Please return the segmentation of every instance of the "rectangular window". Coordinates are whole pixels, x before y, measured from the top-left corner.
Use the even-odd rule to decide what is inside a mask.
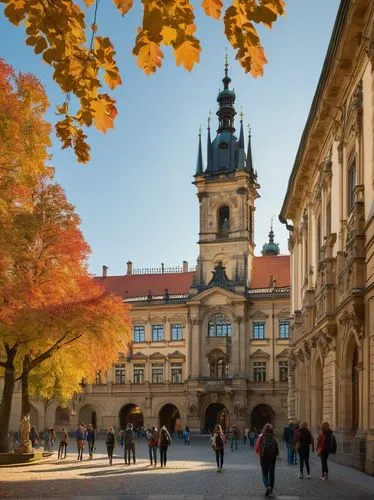
[[[125,364],[116,364],[115,367],[115,384],[124,384],[125,382]]]
[[[182,363],[171,363],[171,379],[172,383],[182,383]]]
[[[280,320],[279,323],[279,338],[282,339],[288,339],[289,337],[289,321],[287,320]]]
[[[171,340],[174,341],[182,340],[183,336],[183,331],[182,324],[172,324],[171,327]]]
[[[350,165],[348,172],[348,201],[347,199],[348,205],[348,214],[350,214],[354,207],[354,192],[356,184],[356,163],[355,158],[354,158]]]
[[[266,380],[266,362],[254,362],[254,381],[257,382],[265,382]]]
[[[255,321],[253,324],[253,339],[265,339],[265,322],[261,322]]]
[[[134,343],[144,342],[145,340],[145,326],[143,325],[134,325],[133,334]]]
[[[161,364],[157,363],[158,364],[152,364],[152,383],[157,384],[162,384],[164,381],[164,368],[162,362]]]
[[[326,236],[330,236],[331,234],[331,201],[330,199],[327,203],[326,208]]]
[[[317,222],[316,233],[317,231],[316,238],[316,248],[317,262],[319,262],[320,261],[322,256],[321,253],[321,243],[322,245],[321,236],[321,216],[318,216]]]
[[[144,378],[145,366],[142,364],[134,364],[133,371],[134,380],[134,384],[140,384],[144,383]]]
[[[152,325],[152,341],[155,342],[163,341],[164,339],[164,330],[163,325]]]
[[[279,364],[279,380],[282,382],[287,382],[288,380],[288,362],[286,361],[280,361]]]

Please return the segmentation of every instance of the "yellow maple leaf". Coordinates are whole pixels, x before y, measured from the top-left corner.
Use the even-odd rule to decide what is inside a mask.
[[[194,64],[199,62],[200,46],[198,40],[194,38],[189,38],[184,41],[178,46],[174,48],[177,66],[182,65],[190,72],[193,68]]]
[[[135,47],[134,52],[138,57],[137,62],[138,66],[142,68],[147,75],[149,75],[156,71],[157,67],[161,67],[162,64],[163,54],[158,44],[148,39],[143,37],[142,40],[142,45]]]
[[[119,73],[117,69],[114,69],[110,70],[106,70],[104,74],[104,78],[110,89],[112,90],[122,83],[121,78]]]
[[[94,119],[93,117],[95,127],[102,132],[106,133],[109,128],[114,128],[114,120],[117,114],[117,111],[113,100],[106,94],[100,94],[98,98],[91,103],[91,108],[94,113]]]
[[[83,0],[87,8],[88,7],[89,7],[95,3],[95,0]]]
[[[161,34],[163,41],[164,45],[169,45],[176,41],[177,35],[177,30],[168,26],[164,26],[162,29]]]
[[[113,0],[114,3],[116,7],[120,12],[123,16],[124,15],[131,9],[133,4],[133,0]]]
[[[217,20],[220,17],[223,5],[222,1],[220,0],[203,0],[201,4],[205,12],[205,14]]]

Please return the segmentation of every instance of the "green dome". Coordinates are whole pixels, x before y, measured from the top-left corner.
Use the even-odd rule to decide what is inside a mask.
[[[280,252],[279,245],[275,243],[267,243],[263,245],[262,252],[261,252],[263,256],[275,256],[279,255]]]

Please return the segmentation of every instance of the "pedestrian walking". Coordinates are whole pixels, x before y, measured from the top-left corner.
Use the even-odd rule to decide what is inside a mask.
[[[51,426],[49,430],[50,430],[51,440],[51,445],[52,451],[56,440],[56,433],[53,426]]]
[[[157,466],[157,450],[159,438],[159,434],[157,428],[153,425],[151,429],[147,431],[146,435],[149,451],[150,465],[153,466],[151,465]]]
[[[66,457],[68,441],[68,435],[64,427],[61,430],[60,437],[60,441],[58,451],[58,460],[63,458],[65,459]],[[64,457],[62,456],[64,453]]]
[[[45,430],[44,435],[43,442],[44,440],[44,451],[49,452],[51,451],[51,433],[50,429],[46,429],[48,430]]]
[[[163,425],[160,432],[159,436],[159,440],[160,458],[161,467],[166,467],[167,459],[167,453],[168,447],[172,442],[172,438],[165,425]]]
[[[218,472],[221,472],[223,466],[224,458],[224,448],[226,441],[226,439],[221,427],[218,423],[215,427],[214,432],[211,438],[211,445],[213,450],[215,451],[217,467]]]
[[[96,432],[92,424],[89,424],[87,428],[87,440],[89,456],[89,459],[92,459],[95,446],[96,434]]]
[[[82,423],[80,423],[78,428],[75,432],[75,436],[77,445],[77,451],[78,453],[77,460],[83,461],[83,451],[85,443],[86,437],[86,426]]]
[[[330,427],[328,422],[323,422],[321,428],[321,432],[318,437],[317,446],[317,454],[320,456],[322,469],[321,476],[321,480],[328,480],[328,458],[330,454],[335,454],[337,449],[337,445],[335,437]]]
[[[240,430],[238,426],[236,425],[234,425],[232,430],[231,445],[231,451],[234,451],[234,446],[236,451],[238,448],[238,442],[240,438]]]
[[[36,426],[32,426],[30,430],[29,436],[32,446],[33,449],[37,449],[38,447],[39,435],[35,427]]]
[[[253,449],[256,441],[256,437],[255,430],[252,426],[249,431],[249,444],[251,449]]]
[[[109,461],[109,465],[112,465],[114,446],[115,448],[115,435],[113,427],[109,427],[108,432],[106,439],[107,452]]]
[[[297,456],[296,441],[300,428],[300,424],[299,420],[296,420],[293,425],[292,427],[293,433],[293,464],[296,465],[297,465]]]
[[[244,428],[243,433],[243,444],[246,445],[247,440],[249,437],[249,430],[246,426],[246,428]]]
[[[294,463],[294,432],[293,428],[294,426],[294,422],[290,421],[288,425],[284,427],[283,436],[283,442],[285,443],[287,451],[287,461],[289,465],[293,465]]]
[[[260,463],[262,471],[263,481],[265,488],[265,496],[271,495],[273,491],[275,478],[275,466],[277,457],[279,454],[279,450],[278,445],[273,433],[273,426],[269,423],[263,427],[263,433],[259,437],[256,444],[256,452],[260,458]]]
[[[307,478],[310,479],[310,466],[309,462],[310,446],[312,446],[312,450],[314,453],[314,441],[311,433],[308,428],[308,424],[304,421],[301,425],[300,429],[296,436],[295,447],[299,455],[300,463],[300,467],[299,478],[303,480],[304,474],[303,476],[304,462],[307,474]]]
[[[132,459],[134,464],[136,463],[135,450],[135,433],[133,428],[133,424],[129,423],[128,423],[125,431],[124,438],[124,452],[125,464],[130,465],[131,463],[131,459],[130,457],[132,453]]]
[[[183,434],[184,444],[189,446],[190,444],[190,431],[188,426],[186,426],[184,432],[183,430]]]

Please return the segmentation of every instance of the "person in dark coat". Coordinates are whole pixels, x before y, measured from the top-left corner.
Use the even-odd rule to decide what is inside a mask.
[[[299,478],[303,480],[304,474],[303,476],[304,462],[307,474],[307,478],[310,479],[310,466],[309,462],[310,446],[312,446],[312,450],[314,453],[314,441],[311,433],[308,428],[308,424],[305,421],[301,423],[301,427],[298,431],[295,437],[295,447],[298,452],[300,460],[300,467]]]
[[[111,427],[108,429],[108,433],[106,438],[106,442],[107,450],[109,461],[109,465],[112,465],[113,453],[115,445],[115,436],[113,427]]]
[[[38,447],[39,435],[35,427],[36,426],[32,426],[30,430],[29,437],[30,440],[32,444],[32,448],[36,448]]]
[[[270,496],[273,492],[275,477],[275,468],[277,456],[279,455],[279,450],[277,442],[274,437],[273,426],[268,422],[264,427],[262,432],[257,441],[255,449],[260,458],[260,462],[265,490],[265,496]]]
[[[87,436],[86,434],[87,439],[89,456],[89,460],[93,458],[93,453],[95,445],[96,434],[95,429],[94,429],[92,424],[89,424],[87,428]]]
[[[134,465],[136,463],[135,452],[135,433],[133,428],[133,424],[129,423],[125,431],[124,438],[124,452],[125,464],[130,465],[131,463],[130,458],[131,452],[132,454],[133,461]]]
[[[161,467],[166,467],[167,457],[167,451],[168,447],[172,442],[172,438],[165,425],[161,428],[159,435],[159,443],[160,457]]]

